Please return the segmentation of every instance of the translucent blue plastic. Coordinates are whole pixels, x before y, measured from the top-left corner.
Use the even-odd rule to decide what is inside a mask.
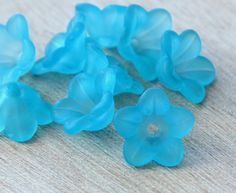
[[[47,125],[53,121],[53,114],[51,106],[41,98],[39,94],[34,90],[28,86],[24,84],[20,83],[8,83],[0,88],[0,134],[5,136],[17,142],[25,142],[31,139],[35,134],[39,125]]]
[[[117,5],[110,5],[106,7],[102,10],[97,7],[94,5],[86,3],[81,4],[77,5],[76,9],[77,17],[83,18],[84,20],[85,26],[89,36],[93,38],[100,46],[104,48],[108,48],[117,47],[120,41],[121,35],[123,34],[124,30],[124,19],[125,13],[127,8],[123,6]]]
[[[139,95],[140,93],[141,95],[144,90],[144,88],[142,84],[129,75],[128,71],[113,57],[109,56],[106,55],[99,45],[90,38],[88,38],[87,41],[87,59],[85,64],[84,71],[85,72],[91,76],[93,76],[100,72],[105,70],[108,68],[112,69],[114,73],[116,76],[116,81],[114,95],[117,95],[125,93],[131,93]]]
[[[84,72],[93,76],[100,72],[105,70],[108,68],[112,69],[116,76],[116,81],[114,95],[117,95],[125,93],[131,93],[139,95],[140,93],[141,95],[144,90],[142,84],[129,75],[128,71],[113,57],[111,56],[107,56],[103,50],[101,48],[93,39],[89,38],[87,38],[87,44],[86,42],[87,52],[87,57],[84,69]]]
[[[116,75],[116,78],[115,93],[113,94],[117,95],[125,93],[130,93],[138,95],[142,94],[144,92],[144,88],[142,84],[138,81],[133,78],[133,77],[129,75],[128,71],[113,57],[108,57],[109,63],[109,67],[113,70]]]
[[[124,157],[129,164],[136,167],[141,167],[153,161],[163,166],[172,167],[179,165],[183,159],[184,155],[184,146],[182,140],[184,137],[190,133],[194,125],[194,117],[192,113],[184,108],[172,106],[169,101],[167,96],[161,89],[148,89],[143,95],[136,106],[130,106],[119,110],[116,115],[114,121],[115,127],[121,136],[125,138],[124,151]]]
[[[69,88],[68,95],[66,98],[60,101],[56,104],[54,109],[55,117],[55,122],[59,123],[64,125],[65,131],[67,133],[73,135],[80,133],[82,131],[97,131],[105,129],[113,120],[115,110],[113,97],[115,84],[115,75],[111,69],[107,69],[106,71],[101,72],[97,75],[91,76],[91,74],[84,73],[80,74],[73,79]]]
[[[201,53],[201,42],[200,38],[196,32],[191,30],[188,30],[179,35],[172,31],[166,32],[162,39],[162,45],[163,55],[162,59],[157,67],[158,77],[161,83],[162,83],[168,88],[172,90],[180,92],[184,96],[193,103],[201,103],[204,99],[206,94],[205,87],[209,85],[214,81],[216,76],[215,69],[212,63],[206,58],[200,55]]]
[[[86,59],[85,66],[83,71],[89,74],[91,74],[91,76],[93,76],[109,67],[109,64],[108,59],[105,53],[99,45],[91,38],[87,38],[86,43],[87,54]]]
[[[55,36],[49,43],[46,48],[45,53],[45,57],[39,60],[35,65],[32,71],[32,74],[39,75],[50,72],[54,72],[66,74],[76,74],[83,71],[86,59],[87,54],[86,49],[86,35],[84,26],[78,19],[73,19],[69,25],[66,33],[60,33]]]
[[[141,7],[137,5],[131,5],[128,9],[125,18],[125,31],[121,39],[118,49],[121,56],[132,63],[135,67],[139,73],[145,80],[149,81],[156,80],[157,76],[155,69],[157,61],[160,57],[160,52],[161,48],[160,43],[161,38],[164,33],[172,28],[172,21],[171,16],[166,10],[160,9],[155,9],[148,12]]]
[[[35,48],[29,36],[27,20],[23,16],[18,14],[10,18],[6,25],[0,25],[0,85],[7,84],[5,83],[13,82],[17,81],[20,77],[28,72],[32,67],[34,63],[35,59]]]

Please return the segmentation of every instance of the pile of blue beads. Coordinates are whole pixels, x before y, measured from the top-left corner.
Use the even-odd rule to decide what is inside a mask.
[[[124,145],[124,158],[132,166],[141,167],[153,162],[169,167],[173,167],[180,164],[184,156],[183,138],[189,134],[194,126],[194,115],[186,108],[172,105],[164,91],[159,88],[150,88],[145,91],[143,84],[130,75],[122,62],[125,61],[131,63],[142,79],[146,81],[158,81],[167,88],[180,93],[191,102],[195,104],[202,103],[206,95],[206,89],[215,79],[215,69],[212,63],[205,57],[201,55],[201,40],[197,33],[191,29],[178,34],[172,30],[172,17],[165,9],[155,9],[148,11],[137,5],[124,6],[110,5],[102,9],[90,4],[78,4],[76,8],[76,13],[68,25],[66,32],[58,33],[47,45],[44,57],[35,62],[35,48],[30,38],[26,19],[21,15],[16,15],[10,18],[6,25],[0,25],[0,134],[18,142],[25,142],[31,139],[35,134],[39,125],[46,125],[54,122],[64,125],[65,132],[72,135],[78,134],[84,131],[91,132],[103,130],[113,123],[116,130],[125,140]],[[18,80],[31,70],[34,75],[40,75],[53,72],[71,75],[75,75],[70,84],[67,96],[59,101],[53,106],[48,103],[33,89]],[[136,105],[122,108],[116,111],[114,97],[124,93],[130,93],[141,96]]]

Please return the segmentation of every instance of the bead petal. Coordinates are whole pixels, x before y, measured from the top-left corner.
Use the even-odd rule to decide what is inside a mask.
[[[79,75],[75,77],[72,81],[70,85],[68,94],[72,99],[76,101],[81,110],[81,112],[85,113],[90,111],[93,108],[100,96],[98,96],[97,91],[97,90],[94,83],[95,81],[95,79],[89,76],[91,75],[88,74],[79,74]]]
[[[53,120],[53,114],[51,105],[44,101],[40,100],[38,108],[36,108],[36,113],[37,121],[39,125],[46,125],[50,124]]]
[[[206,92],[204,87],[198,83],[197,82],[185,79],[184,82],[183,86],[180,91],[183,96],[184,96],[193,103],[196,104],[197,104],[201,103],[204,99],[206,95]]]
[[[137,107],[126,107],[124,108],[123,108],[117,112],[115,117],[114,120],[114,124],[116,129],[121,136],[125,138],[129,138],[134,136],[140,129],[140,127],[143,121],[143,117],[141,113]]]
[[[90,39],[88,39],[87,42],[87,54],[88,54],[86,63],[84,71],[90,74],[96,74],[107,68],[109,63],[107,58],[103,50],[94,42]]]
[[[138,48],[137,52],[138,52],[149,49],[156,50],[160,50],[160,43],[162,35],[168,30],[171,29],[172,25],[172,20],[170,15],[166,10],[162,9],[154,9],[148,13],[147,19],[142,27],[142,31],[139,32],[136,37],[138,41]]]
[[[43,100],[37,92],[28,86],[18,82],[10,83],[3,85],[0,89],[0,121],[1,133],[6,136],[12,140],[19,142],[25,142],[31,139],[35,134],[37,130],[38,125],[44,125],[48,124],[52,122],[52,115],[51,106]]]
[[[67,37],[67,34],[65,33],[58,33],[58,35],[57,33],[48,44],[46,47],[46,55],[49,56],[55,51],[60,48],[61,48],[65,46],[65,42]]]
[[[128,52],[126,53],[126,50],[121,50],[123,49],[120,50],[122,54],[126,58],[130,60],[132,59],[132,55],[135,54],[131,52],[135,51],[132,49],[132,45],[133,44],[129,45],[136,34],[138,34],[138,33],[147,20],[148,18],[146,10],[140,6],[136,5],[131,5],[128,9],[126,13],[125,20],[125,32],[122,38],[122,43],[126,43],[127,48],[131,47],[130,48],[130,50],[127,50]],[[144,29],[147,30],[149,29]],[[120,46],[122,46],[121,44]],[[122,52],[123,51],[125,52]]]
[[[105,92],[109,92],[113,94],[114,92],[115,87],[116,83],[116,75],[114,71],[110,68],[108,68],[106,69],[97,75],[96,81],[98,86],[101,87],[100,91]]]
[[[188,135],[192,130],[194,126],[195,119],[193,113],[186,109],[181,107],[172,107],[166,114],[164,118],[165,119],[165,123],[168,129],[167,134],[168,136],[172,136],[172,137],[181,139]]]
[[[83,113],[81,111],[81,107],[76,101],[71,98],[65,98],[57,103],[54,108],[54,118],[55,122],[62,124],[65,122],[66,122],[77,119],[83,115]]]
[[[86,27],[89,34],[101,47],[109,48],[116,47],[118,44],[120,40],[121,35],[123,34],[124,28],[124,19],[126,8],[127,7],[116,5],[111,5],[106,7],[102,10],[101,10],[97,7],[91,4],[86,3],[77,5],[76,9],[78,17],[83,17],[85,22]],[[115,31],[116,33],[113,32]]]
[[[149,89],[143,94],[139,100],[138,105],[138,106],[144,115],[161,115],[168,111],[170,107],[170,103],[168,98],[166,94],[160,89]]]
[[[92,35],[92,37],[96,38],[97,36],[97,34],[99,34],[98,36],[99,38],[100,33],[101,35],[104,29],[101,27],[103,27],[102,22],[102,15],[99,8],[94,5],[87,3],[81,3],[83,4],[78,4],[76,7],[76,12],[78,16],[83,18],[86,26],[87,31]]]
[[[16,38],[21,40],[29,38],[28,25],[26,20],[25,17],[19,14],[16,15],[10,18],[8,22],[7,23],[7,28],[10,33]]]
[[[139,94],[143,93],[144,89],[143,85],[138,81],[133,78],[124,67],[123,68],[116,59],[112,57],[108,57],[109,63],[109,67],[115,72],[116,76],[115,95],[117,95],[125,93],[131,93],[139,95]]]
[[[157,75],[160,82],[168,88],[172,90],[177,91],[182,87],[182,81],[179,77],[175,75],[174,71],[174,67],[172,62],[168,59],[170,58],[165,58],[164,55],[162,59],[156,67]]]
[[[18,106],[18,105],[14,107],[14,111],[20,111],[21,115],[22,116],[17,116],[19,115],[15,114],[10,118],[6,118],[4,124],[5,122],[5,127],[3,132],[4,134],[5,135],[12,140],[18,142],[25,142],[31,139],[35,134],[37,130],[37,122],[29,109],[26,109],[23,106],[25,104],[23,104]],[[24,112],[22,109],[25,109]],[[3,124],[2,122],[1,126]]]
[[[99,39],[99,44],[103,47],[110,48],[117,47],[120,41],[122,35],[124,31],[124,20],[126,9],[126,7],[118,5],[111,5],[104,8],[103,13],[103,21],[104,29],[106,29],[103,33],[103,37]]]
[[[1,43],[0,52],[0,56],[1,54],[0,60],[1,68],[3,68],[2,64],[7,66],[3,66],[7,69],[8,68],[15,67],[16,63],[15,62],[19,56],[22,51],[22,46],[21,42],[13,38],[3,26],[0,26],[0,45]]]
[[[177,166],[182,162],[184,155],[184,147],[182,141],[179,139],[166,139],[161,145],[160,143],[156,151],[156,155],[154,159],[158,164],[168,167],[173,167]]]
[[[173,61],[175,61],[175,64],[180,64],[187,61],[195,58],[200,55],[201,49],[201,41],[199,36],[195,31],[191,30],[186,30],[188,31],[184,31],[180,36],[179,35],[180,41],[179,47],[174,56]]]
[[[172,59],[173,58],[175,54],[177,49],[178,49],[180,42],[180,41],[179,37],[177,33],[173,31],[166,31],[161,39],[161,45],[162,49],[168,57]]]
[[[28,31],[28,27],[27,22],[24,16],[18,14],[10,18],[6,26],[0,24],[0,46],[1,44],[0,51],[0,84],[2,85],[10,82],[14,82],[18,80],[21,76],[27,73],[32,67],[34,63],[35,57],[35,48],[32,42],[29,37]]]
[[[84,26],[81,22],[76,25],[73,25],[73,29],[71,29],[66,33],[61,33],[56,35],[49,43],[45,51],[45,57],[38,60],[32,71],[34,75],[39,75],[50,72],[54,72],[66,74],[76,74],[80,72],[84,69],[86,55],[87,55],[85,44],[85,31]]]
[[[140,139],[136,137],[132,137],[132,138],[127,139],[124,145],[124,157],[128,164],[129,164],[136,167],[140,167],[144,166],[152,161],[155,155],[155,152],[154,152],[152,147],[145,141],[141,140]]]
[[[82,131],[97,131],[101,130],[105,128],[110,124],[113,119],[114,113],[114,106],[113,97],[111,94],[108,94],[104,95],[100,102],[90,113],[76,119],[75,120],[67,121],[65,125],[65,132],[69,134],[74,135],[79,133]]]
[[[215,79],[215,69],[213,65],[207,58],[200,56],[192,60],[181,64],[177,66],[176,70],[178,74],[182,77],[186,79],[192,80],[197,82],[204,86],[207,85],[211,84]]]

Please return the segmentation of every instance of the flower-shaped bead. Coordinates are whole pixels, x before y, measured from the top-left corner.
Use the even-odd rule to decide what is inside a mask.
[[[155,69],[156,63],[160,57],[160,52],[161,48],[160,44],[162,35],[168,30],[172,29],[172,21],[171,16],[166,10],[160,9],[155,9],[148,12],[148,11],[137,5],[131,5],[128,9],[126,13],[125,20],[125,31],[121,39],[120,43],[118,47],[119,53],[127,60],[132,63],[139,73],[145,80],[150,81],[155,80],[157,77]]]
[[[133,78],[124,67],[120,64],[118,60],[113,57],[109,56],[108,59],[109,63],[109,67],[115,72],[116,76],[116,82],[114,94],[117,95],[125,93],[130,93],[138,95],[142,94],[144,92],[144,88],[142,84],[138,81]]]
[[[19,142],[25,142],[31,139],[35,134],[39,125],[45,125],[50,124],[53,120],[53,116],[52,107],[48,103],[43,100],[37,92],[28,86],[24,84],[14,82],[16,83],[10,83],[3,85],[0,89],[0,134],[4,135],[12,140]]]
[[[37,61],[32,71],[32,74],[39,75],[50,72],[54,72],[66,74],[75,74],[79,73],[83,71],[86,59],[87,54],[86,49],[86,35],[84,26],[79,19],[73,19],[69,25],[66,33],[58,33],[48,44],[45,51],[45,57],[44,57]]]
[[[54,110],[55,118],[56,123],[63,124],[65,128],[65,132],[72,135],[80,133],[82,131],[97,131],[101,130],[105,128],[112,122],[115,108],[114,103],[113,95],[115,83],[115,75],[112,70],[108,69],[105,71],[101,72],[95,76],[90,74],[84,73],[80,74],[73,79],[69,88],[68,96],[64,99],[58,102],[55,106]]]
[[[197,33],[191,30],[188,30],[179,35],[172,31],[169,31],[165,33],[162,39],[162,46],[163,56],[158,65],[157,66],[157,71],[160,82],[170,89],[179,92],[189,100],[193,103],[201,103],[204,99],[206,94],[205,87],[209,85],[214,81],[216,76],[215,69],[212,63],[206,58],[200,55],[201,53],[201,42],[200,38]]]
[[[18,14],[10,18],[6,25],[0,25],[0,85],[7,84],[5,83],[13,82],[17,81],[20,77],[28,72],[32,67],[34,63],[35,59],[35,48],[29,36],[27,20],[23,16]]]
[[[136,167],[140,167],[144,166],[152,161],[156,162],[161,165],[169,167],[173,167],[180,164],[184,155],[184,148],[182,138],[189,134],[194,125],[194,117],[192,113],[184,108],[172,106],[169,101],[165,93],[159,89],[148,89],[143,95],[136,106],[125,107],[117,112],[114,121],[115,127],[121,136],[125,138],[124,151],[124,157],[129,164]]]
[[[85,3],[81,4],[78,4],[76,8],[77,17],[82,17],[84,20],[85,26],[88,33],[101,47],[106,48],[110,48],[117,47],[119,43],[122,33],[123,35],[124,29],[124,19],[125,13],[127,8],[123,6],[117,5],[110,5],[106,7],[102,10],[95,6],[91,4]]]

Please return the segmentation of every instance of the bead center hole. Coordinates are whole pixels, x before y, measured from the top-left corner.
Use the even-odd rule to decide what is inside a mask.
[[[157,136],[159,134],[160,130],[156,125],[152,124],[151,123],[148,127],[148,132],[150,136]]]

